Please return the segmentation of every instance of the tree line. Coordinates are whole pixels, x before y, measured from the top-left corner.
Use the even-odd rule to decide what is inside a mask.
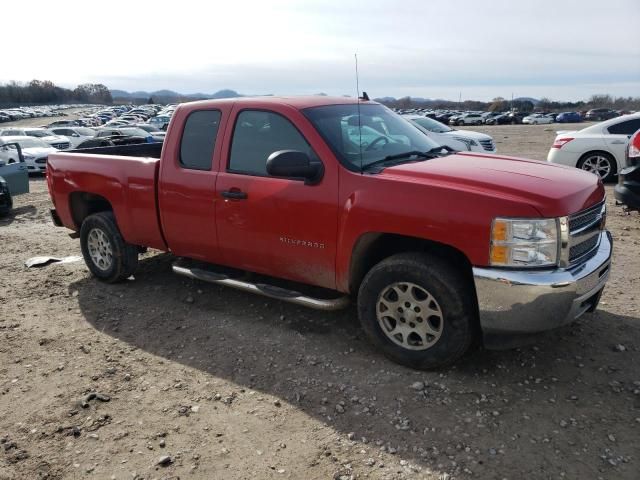
[[[32,80],[30,83],[23,83],[12,81],[5,84],[0,84],[0,107],[8,107],[28,105],[64,104],[73,103],[112,104],[113,100],[109,90],[104,84],[92,84],[90,83],[78,85],[75,89],[69,89],[57,86],[51,81]]]
[[[468,100],[461,102],[442,100],[413,99],[408,97],[381,102],[390,107],[404,109],[413,108],[422,108],[479,111],[507,111],[512,109],[525,112],[530,112],[534,110],[547,111],[581,111],[596,108],[609,108],[615,110],[640,111],[640,97],[614,97],[610,95],[593,95],[588,100],[575,102],[557,101],[546,98],[540,99],[536,105],[528,100],[508,100],[502,97],[497,97],[488,102]]]

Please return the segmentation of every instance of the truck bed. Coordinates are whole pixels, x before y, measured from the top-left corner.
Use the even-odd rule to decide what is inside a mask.
[[[117,155],[109,155],[102,153],[60,153],[50,154],[48,161],[47,179],[54,204],[63,226],[79,232],[82,219],[93,212],[84,207],[79,209],[78,205],[86,205],[87,198],[91,199],[91,204],[108,202],[118,219],[118,226],[126,242],[136,245],[142,245],[163,250],[167,248],[160,228],[156,190],[159,167],[159,159],[155,158]],[[150,148],[151,144],[105,147],[93,150],[126,151],[130,153],[134,151],[133,147],[139,147],[137,153],[141,153],[144,147]]]

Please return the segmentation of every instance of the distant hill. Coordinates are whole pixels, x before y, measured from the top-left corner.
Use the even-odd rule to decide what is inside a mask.
[[[156,101],[169,102],[177,101],[183,99],[209,99],[232,98],[243,96],[236,91],[229,89],[223,89],[211,94],[203,93],[182,94],[171,90],[164,89],[150,92],[146,91],[142,91],[126,92],[128,91],[114,89],[109,91],[114,99],[125,99],[129,100],[138,99],[147,99],[151,97]]]

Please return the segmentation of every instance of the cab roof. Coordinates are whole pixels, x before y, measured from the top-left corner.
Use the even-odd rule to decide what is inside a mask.
[[[313,95],[308,96],[268,96],[240,97],[211,100],[205,100],[185,103],[181,105],[187,105],[191,108],[196,107],[201,108],[214,107],[218,105],[238,103],[244,104],[261,103],[285,104],[300,110],[307,108],[333,105],[358,104],[358,99],[351,97],[344,97]],[[377,102],[360,100],[359,104],[377,104]]]

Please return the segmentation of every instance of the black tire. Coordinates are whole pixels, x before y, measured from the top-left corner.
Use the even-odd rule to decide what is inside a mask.
[[[617,163],[615,159],[612,155],[607,152],[601,151],[592,151],[588,152],[581,156],[577,163],[577,168],[581,169],[595,173],[585,167],[585,163],[589,162],[593,163],[595,158],[599,157],[608,161],[610,166],[609,173],[603,176],[599,174],[598,175],[604,183],[613,180],[617,172]]]
[[[126,279],[135,272],[138,262],[138,247],[125,242],[119,230],[113,212],[101,212],[87,216],[81,225],[80,237],[81,249],[85,262],[92,274],[100,280],[109,283],[115,283]],[[89,234],[95,230],[93,235],[104,237],[104,242],[109,244],[111,261],[100,266],[91,256],[89,242]]]
[[[394,255],[377,264],[366,275],[359,289],[358,302],[358,312],[362,327],[372,343],[382,351],[385,356],[398,363],[416,369],[435,369],[451,364],[461,357],[470,347],[478,330],[477,312],[474,291],[470,282],[461,271],[452,264],[434,255],[424,253],[415,252]],[[403,285],[403,282],[422,288],[436,301],[435,305],[442,314],[439,323],[440,334],[429,347],[423,342],[414,349],[401,346],[388,335],[383,329],[388,327],[388,316],[379,321],[377,313],[380,305],[385,302],[384,293],[390,291],[394,285]],[[406,328],[408,322],[413,327],[420,324],[411,323],[411,318],[401,319],[404,324],[396,323],[392,331],[399,327]],[[415,315],[413,303],[405,312],[399,315]],[[413,317],[415,322],[431,322],[431,317],[423,319]],[[414,333],[410,333],[405,336],[408,341]],[[401,339],[406,335],[399,333]],[[401,302],[397,305],[407,306]]]
[[[6,191],[8,196],[6,205],[2,206],[0,206],[0,217],[5,217],[9,215],[13,207],[13,200],[10,191]]]

